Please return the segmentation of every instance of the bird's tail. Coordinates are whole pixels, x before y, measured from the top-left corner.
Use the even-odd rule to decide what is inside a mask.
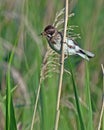
[[[94,56],[94,54],[88,51],[80,49],[77,54],[83,58],[87,60],[89,60],[89,58],[93,58]]]

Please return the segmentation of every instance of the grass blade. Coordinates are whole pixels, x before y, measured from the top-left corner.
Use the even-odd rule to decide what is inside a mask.
[[[78,93],[76,85],[73,74],[72,68],[70,63],[69,62],[70,66],[71,71],[70,69],[71,72],[71,75],[72,79],[73,87],[75,98],[77,110],[80,124],[80,128],[81,130],[85,130],[85,126],[83,120],[81,112],[81,109],[79,101]]]
[[[10,129],[15,130],[17,130],[16,121],[14,111],[13,103],[12,99],[11,86],[11,82],[10,78],[11,80],[10,73],[10,69],[14,54],[15,46],[16,48],[17,41],[16,41],[13,49],[11,53],[8,66],[7,77],[7,83],[6,98],[6,130],[12,130]]]
[[[85,84],[86,88],[86,101],[89,109],[88,110],[88,114],[87,112],[89,123],[88,121],[87,130],[91,129],[89,130],[93,130],[93,124],[92,120],[93,122],[92,115],[92,108],[91,101],[90,88],[89,83],[90,85],[89,80],[89,75],[88,64],[86,64],[86,82],[85,80],[86,86]]]

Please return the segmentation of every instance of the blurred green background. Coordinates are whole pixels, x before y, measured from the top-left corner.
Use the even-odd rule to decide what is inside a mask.
[[[39,35],[46,25],[53,23],[56,13],[64,7],[64,0],[52,0],[54,1],[46,0],[0,0],[0,120],[0,130],[3,130],[5,127],[5,121],[6,115],[5,111],[6,107],[5,104],[5,100],[7,81],[6,77],[8,66],[9,59],[14,46],[16,47],[13,58],[10,73],[11,71],[11,89],[13,90],[12,94],[16,120],[18,130],[30,130],[31,123],[32,119],[35,100],[39,83],[41,69],[42,63],[45,53],[47,50],[47,44],[46,40]],[[69,5],[70,13],[75,13],[75,16],[69,19],[68,26],[73,25],[79,26],[73,30],[76,33],[80,33],[82,39],[76,39],[81,47],[94,53],[95,57],[88,62],[89,76],[89,82],[93,115],[93,122],[94,130],[97,128],[101,106],[103,85],[102,75],[101,64],[104,64],[104,0],[79,0],[70,0]],[[58,73],[53,73],[51,77],[46,78],[46,79],[42,85],[41,88],[38,106],[34,126],[34,130],[52,130],[54,126],[54,121],[56,106],[56,95],[58,84]],[[68,74],[64,74],[61,100],[61,112],[60,119],[59,130],[67,130],[71,129],[76,130],[78,129],[77,114],[75,105],[75,101],[71,78]],[[87,128],[88,119],[87,115],[88,107],[86,101],[85,91],[86,81],[86,62],[82,58],[75,56],[70,56],[70,58],[65,61],[65,68],[70,71],[69,61],[71,62],[75,80],[78,88],[78,92],[83,106],[84,121]]]

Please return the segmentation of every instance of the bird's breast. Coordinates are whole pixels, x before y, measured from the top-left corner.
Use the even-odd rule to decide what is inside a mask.
[[[52,49],[56,51],[56,52],[60,54],[61,52],[61,43],[59,42],[53,41],[55,42],[49,41],[48,42],[49,44]]]

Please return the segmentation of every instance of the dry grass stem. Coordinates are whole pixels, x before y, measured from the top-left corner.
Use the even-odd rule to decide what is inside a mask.
[[[40,91],[41,87],[41,83],[47,78],[51,77],[50,73],[51,74],[53,72],[55,72],[55,74],[57,69],[57,74],[58,72],[59,74],[57,67],[57,62],[56,61],[60,58],[56,58],[56,54],[57,55],[52,49],[48,47],[44,57],[42,66],[40,76],[40,80],[37,92],[36,97],[36,101],[35,102],[33,116],[31,126],[31,130],[35,129],[33,128],[34,126],[35,118],[36,114],[37,106],[39,99]],[[52,69],[49,69],[50,68]]]
[[[54,129],[57,130],[58,130],[59,119],[60,113],[60,106],[59,108],[60,104],[60,100],[62,87],[63,71],[64,71],[64,48],[63,44],[65,43],[66,37],[67,24],[68,18],[68,0],[66,0],[65,5],[65,11],[64,24],[64,29],[63,42],[62,46],[61,59],[60,75],[59,82],[58,94],[57,101],[56,115],[55,120],[55,125]]]
[[[102,105],[101,109],[99,122],[98,126],[98,130],[100,130],[101,126],[101,122],[103,122],[103,117],[104,119],[103,115],[104,117],[104,69],[103,64],[101,64],[103,75],[103,90],[102,101]],[[102,127],[102,129],[103,129],[103,128]]]
[[[38,89],[36,99],[34,109],[32,121],[31,125],[31,129],[29,130],[33,130],[34,128],[33,129],[34,126],[35,118],[37,106],[39,98],[40,91],[41,85],[41,80],[38,87]]]

